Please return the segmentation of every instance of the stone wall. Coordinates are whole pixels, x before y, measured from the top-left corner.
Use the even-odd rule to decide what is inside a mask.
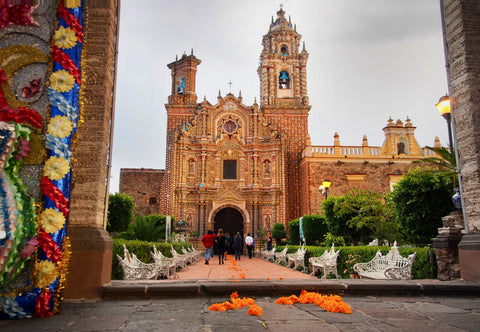
[[[166,212],[161,209],[161,202],[160,195],[165,173],[165,170],[155,169],[140,169],[124,168],[120,170],[120,182],[119,191],[133,197],[137,207],[136,212],[141,215],[162,214],[166,214]]]
[[[445,31],[447,72],[449,80],[449,92],[452,102],[452,111],[457,142],[458,160],[461,176],[464,216],[466,220],[467,234],[463,236],[459,246],[459,254],[461,274],[462,279],[479,282],[480,277],[480,126],[480,3],[476,0],[443,0],[445,16]]]
[[[462,179],[463,195],[465,202],[465,209],[469,232],[480,232],[480,103],[480,3],[476,0],[444,0],[445,6],[447,42],[449,69],[450,94],[452,98],[452,110],[454,117],[458,143],[459,161]]]
[[[109,166],[108,159],[110,152],[114,110],[114,91],[117,30],[118,0],[105,0],[103,1],[87,1],[85,20],[85,38],[82,56],[82,87],[81,94],[84,102],[81,108],[82,119],[77,132],[77,137],[72,166],[72,183],[68,235],[71,239],[72,256],[65,292],[65,298],[89,298],[102,296],[102,286],[110,282],[113,243],[105,229],[107,211]]]

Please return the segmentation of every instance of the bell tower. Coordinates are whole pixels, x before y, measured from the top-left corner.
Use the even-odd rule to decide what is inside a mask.
[[[277,13],[277,19],[272,21],[270,25],[268,34],[264,36],[262,41],[263,49],[260,56],[260,64],[258,71],[260,82],[260,95],[261,105],[278,106],[289,104],[298,105],[308,105],[306,65],[307,65],[308,55],[304,44],[300,51],[300,44],[301,36],[296,30],[296,26],[293,26],[290,19],[287,21],[284,10],[280,9]]]
[[[195,104],[197,101],[197,96],[195,91],[197,66],[202,62],[193,55],[193,48],[189,57],[184,53],[180,59],[177,57],[176,61],[167,65],[171,71],[172,79],[172,87],[171,94],[169,97],[169,104]]]
[[[196,78],[197,67],[202,61],[195,57],[192,50],[190,56],[184,53],[180,59],[177,57],[175,61],[167,65],[171,72],[172,81],[171,84],[171,94],[168,98],[168,104],[165,105],[167,112],[166,163],[166,173],[164,177],[161,196],[160,209],[166,214],[170,215],[174,204],[172,192],[175,180],[171,171],[174,167],[175,141],[177,133],[191,121],[195,115],[195,110],[197,106]]]
[[[308,56],[304,43],[300,48],[301,36],[296,30],[296,26],[292,24],[291,19],[285,19],[285,10],[281,9],[277,12],[277,20],[272,19],[268,33],[264,35],[262,41],[263,49],[260,55],[260,64],[257,71],[260,79],[260,107],[266,119],[280,130],[286,148],[285,163],[286,204],[287,202],[286,221],[301,217],[300,204],[299,164],[302,152],[306,146],[308,137],[308,115],[310,108],[307,92],[307,75],[306,71]]]

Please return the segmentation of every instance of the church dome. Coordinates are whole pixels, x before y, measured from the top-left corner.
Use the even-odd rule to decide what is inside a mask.
[[[285,12],[282,8],[277,13],[277,17],[276,21],[271,23],[270,30],[273,31],[294,31],[291,21],[290,23],[285,17]]]

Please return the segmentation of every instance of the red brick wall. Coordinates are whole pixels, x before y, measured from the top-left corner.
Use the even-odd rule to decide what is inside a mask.
[[[302,202],[302,214],[312,214],[321,212],[321,203],[326,197],[317,190],[325,178],[331,179],[331,186],[328,192],[328,197],[333,196],[342,196],[354,188],[365,190],[369,190],[382,193],[386,193],[390,192],[390,175],[401,175],[407,173],[412,164],[408,162],[403,163],[381,162],[371,162],[367,163],[361,162],[334,162],[316,161],[305,159],[300,167],[302,175],[309,173],[309,180],[302,179],[302,196],[311,198]],[[356,181],[348,183],[347,176],[351,174],[361,174],[365,175],[365,180],[361,183]],[[305,204],[309,204],[308,209]],[[419,165],[413,165],[414,168]]]

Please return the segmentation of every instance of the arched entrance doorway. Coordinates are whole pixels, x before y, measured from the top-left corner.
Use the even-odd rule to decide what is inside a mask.
[[[214,227],[215,233],[219,229],[223,229],[225,233],[229,233],[234,235],[239,231],[243,236],[244,224],[243,217],[241,213],[237,209],[229,207],[226,207],[221,210],[215,215],[214,220]]]

